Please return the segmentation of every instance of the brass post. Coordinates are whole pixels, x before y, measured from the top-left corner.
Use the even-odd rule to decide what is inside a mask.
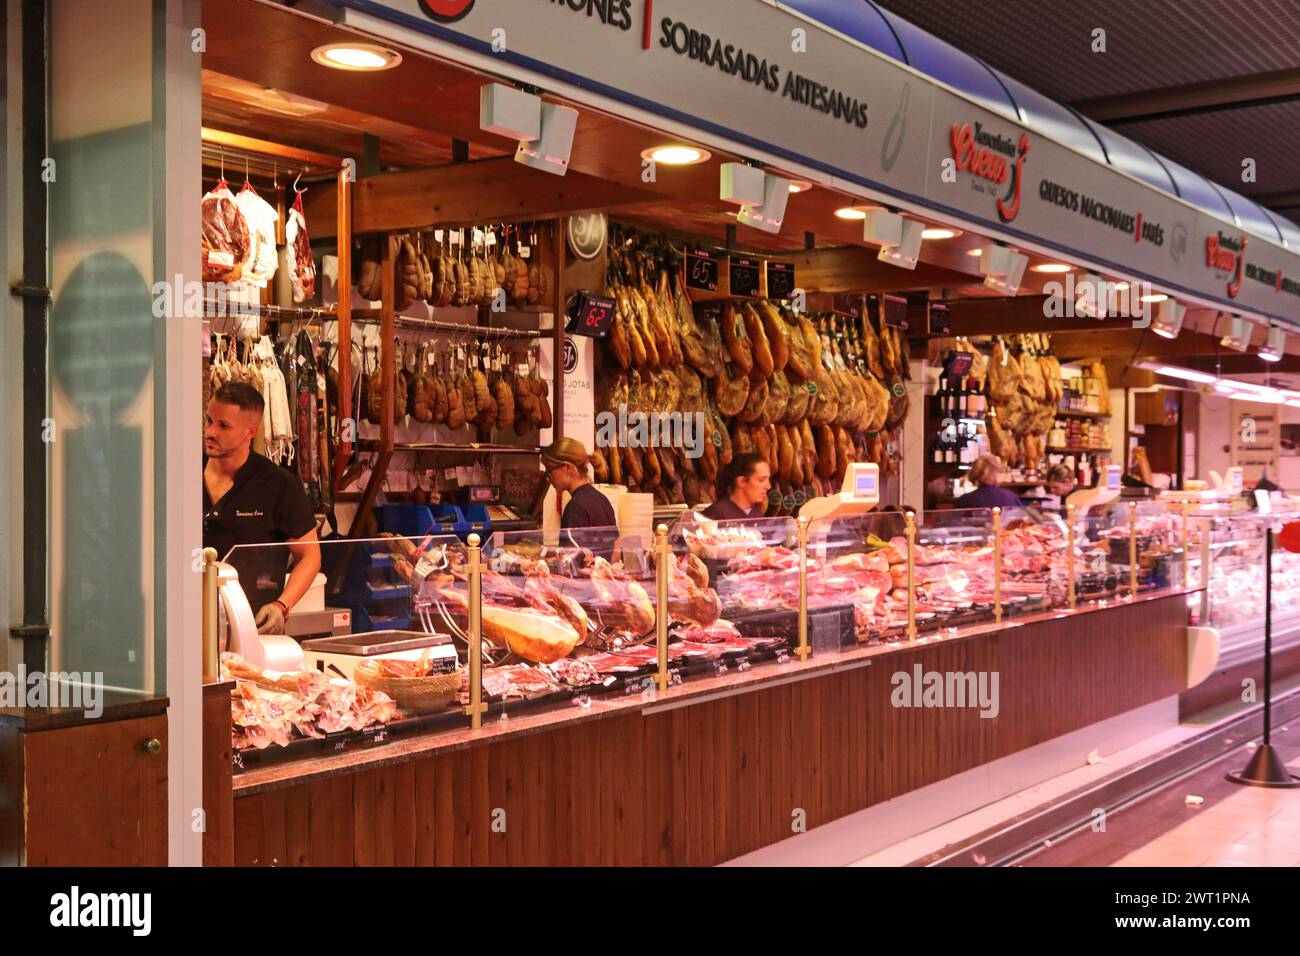
[[[1182,587],[1187,588],[1189,581],[1189,543],[1188,510],[1184,504],[1181,509],[1181,548],[1182,556],[1181,579]]]
[[[1211,550],[1211,541],[1213,522],[1213,518],[1206,518],[1202,521],[1201,544],[1201,558],[1198,585],[1202,588],[1200,599],[1200,626],[1210,626],[1209,611],[1209,590],[1208,583],[1210,572]]]
[[[203,677],[205,684],[214,683],[220,680],[219,656],[218,591],[218,554],[214,548],[204,548],[202,552],[203,580],[202,605]]]
[[[1077,606],[1076,573],[1076,557],[1075,553],[1076,541],[1076,532],[1074,512],[1074,505],[1067,503],[1066,508],[1067,532],[1067,566],[1068,588],[1068,605],[1071,610],[1075,610]]]
[[[908,640],[913,640],[917,637],[915,592],[915,561],[914,550],[916,535],[915,512],[908,511],[905,516],[905,535],[908,547],[907,558],[907,611],[908,617],[906,633]]]
[[[656,585],[657,597],[656,620],[657,668],[655,682],[659,691],[664,692],[669,688],[668,660],[669,588],[669,568],[670,552],[668,538],[668,525],[660,524],[656,529],[654,545],[656,560]]]
[[[806,661],[810,653],[808,641],[808,567],[807,554],[809,531],[809,518],[801,515],[797,520],[797,544],[799,559],[799,602],[797,627],[798,631],[798,645],[795,652],[801,661]]]
[[[1001,623],[1003,613],[1001,584],[1002,578],[1001,507],[993,507],[992,512],[993,546],[994,568],[994,614],[996,622]]]
[[[470,534],[467,539],[469,604],[469,701],[464,711],[471,719],[471,728],[477,730],[481,728],[482,716],[486,708],[482,700],[482,631],[481,598],[482,573],[481,560],[481,537],[477,534]]]
[[[1129,560],[1130,570],[1129,574],[1130,592],[1130,598],[1135,600],[1137,593],[1137,552],[1136,529],[1136,512],[1137,506],[1136,502],[1129,502]]]

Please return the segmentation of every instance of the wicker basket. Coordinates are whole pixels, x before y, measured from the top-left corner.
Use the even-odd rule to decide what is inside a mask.
[[[427,713],[444,709],[453,701],[461,685],[463,668],[444,674],[407,678],[385,676],[378,673],[376,664],[371,661],[361,661],[356,665],[354,673],[357,684],[386,694],[394,700],[402,711],[409,713]]]

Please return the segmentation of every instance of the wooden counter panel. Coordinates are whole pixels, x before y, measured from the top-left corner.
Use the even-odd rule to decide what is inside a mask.
[[[983,635],[982,639],[910,645],[864,665],[669,709],[630,710],[597,720],[559,724],[548,732],[493,737],[463,749],[426,752],[294,786],[235,793],[236,857],[239,863],[507,865],[713,865],[792,836],[796,822],[813,827],[1183,690],[1186,667],[1183,596],[1109,608],[1085,618],[1044,620]],[[919,664],[924,671],[997,672],[999,715],[982,719],[977,708],[892,706],[893,675]]]

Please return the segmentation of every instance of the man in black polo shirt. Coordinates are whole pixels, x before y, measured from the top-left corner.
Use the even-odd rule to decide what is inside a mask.
[[[284,633],[285,617],[314,581],[321,564],[315,519],[298,476],[251,451],[250,444],[261,423],[265,403],[257,390],[246,383],[229,383],[219,388],[208,404],[204,437],[204,546],[216,548],[219,560],[230,562],[238,571],[240,583],[253,610],[259,633]],[[242,548],[228,557],[229,550],[238,545],[263,545],[283,542],[285,547]],[[295,561],[287,582],[284,577],[290,554]]]

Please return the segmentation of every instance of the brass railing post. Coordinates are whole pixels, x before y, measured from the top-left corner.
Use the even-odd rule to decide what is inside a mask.
[[[905,534],[908,550],[906,558],[907,580],[907,629],[906,633],[908,641],[915,640],[917,636],[916,619],[915,582],[915,559],[914,550],[916,538],[915,512],[908,511],[905,516]]]
[[[1181,513],[1181,551],[1182,555],[1181,576],[1181,587],[1187,588],[1189,581],[1189,539],[1188,516],[1188,508],[1185,503],[1180,509]]]
[[[1068,587],[1068,605],[1071,610],[1077,609],[1076,570],[1076,531],[1073,505],[1067,503],[1066,508],[1067,532],[1067,565]]]
[[[1199,622],[1201,626],[1210,626],[1209,590],[1208,583],[1210,574],[1211,550],[1211,541],[1213,522],[1213,518],[1204,518],[1202,522],[1201,541],[1201,559],[1198,585],[1202,588],[1200,598],[1201,613]]]
[[[798,645],[795,652],[801,661],[806,661],[811,651],[808,641],[808,556],[809,518],[801,515],[797,520],[797,543],[799,559],[799,604],[797,628],[798,632]]]
[[[657,668],[655,683],[661,693],[669,688],[668,659],[668,627],[670,615],[669,606],[669,568],[670,552],[668,538],[668,528],[666,524],[659,524],[656,530],[654,545],[656,560],[656,591],[657,595],[656,624]]]
[[[204,548],[202,552],[203,582],[202,603],[203,679],[205,684],[218,682],[220,678],[219,651],[220,642],[218,616],[218,554],[214,548]]]
[[[1129,502],[1129,570],[1130,598],[1135,600],[1137,593],[1137,549],[1136,526],[1136,514],[1137,506],[1136,502]]]
[[[469,685],[469,700],[464,710],[471,720],[471,729],[481,729],[482,715],[486,709],[482,699],[482,626],[481,603],[482,574],[481,557],[481,537],[477,534],[470,534],[467,539],[469,604],[469,645],[468,649]]]
[[[995,621],[1000,623],[1003,615],[1001,583],[1002,577],[1001,507],[993,507],[992,512],[993,546],[994,568],[994,613]]]

